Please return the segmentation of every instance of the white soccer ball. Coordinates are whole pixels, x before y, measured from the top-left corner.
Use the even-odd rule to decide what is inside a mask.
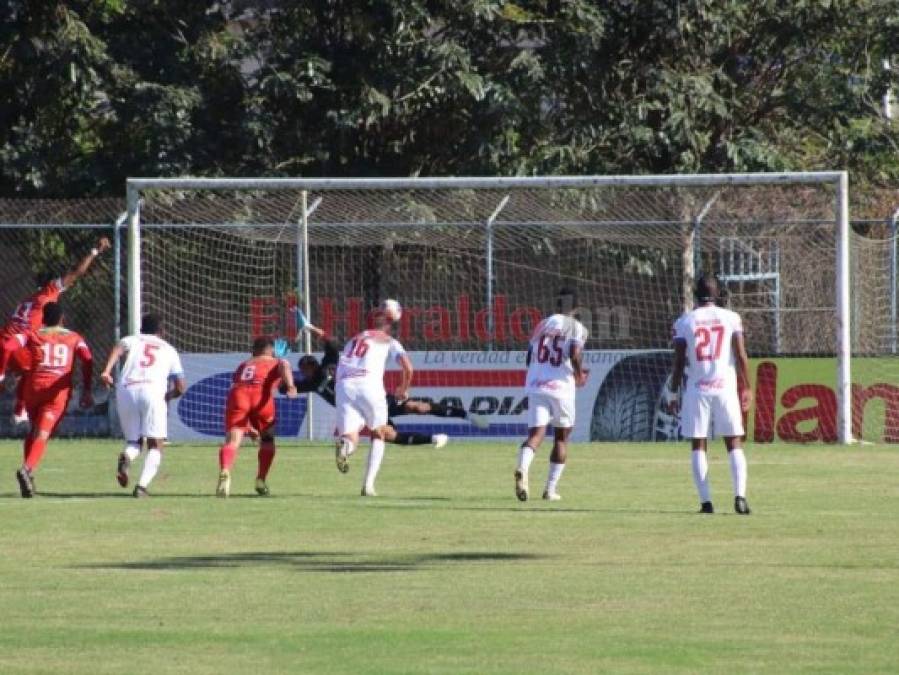
[[[393,299],[386,299],[381,303],[380,308],[386,318],[392,322],[399,321],[402,315],[402,308],[399,302]]]

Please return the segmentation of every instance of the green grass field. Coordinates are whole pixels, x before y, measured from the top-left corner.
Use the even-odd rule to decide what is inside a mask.
[[[710,470],[718,515],[697,516],[687,451],[681,445],[576,445],[560,488],[564,502],[518,504],[511,489],[515,447],[501,444],[456,444],[439,451],[389,447],[378,487],[381,496],[370,501],[358,497],[362,458],[357,455],[349,476],[337,474],[329,447],[282,444],[271,478],[272,498],[250,497],[256,452],[245,449],[237,463],[231,500],[215,499],[216,449],[212,444],[170,447],[150,500],[135,500],[119,489],[113,477],[117,443],[53,441],[37,476],[38,498],[20,500],[13,475],[21,457],[18,443],[0,442],[0,672],[108,673],[139,672],[475,673],[720,672],[899,672],[899,447],[872,446],[851,448],[765,446],[749,447],[751,517],[733,515],[729,471],[722,451],[715,452]],[[540,490],[545,468],[545,451],[532,469],[532,492]]]

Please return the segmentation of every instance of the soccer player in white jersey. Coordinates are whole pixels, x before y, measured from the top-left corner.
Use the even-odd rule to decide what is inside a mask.
[[[681,411],[681,433],[692,441],[692,473],[701,504],[700,513],[714,513],[708,478],[707,441],[711,431],[723,437],[728,452],[735,498],[735,512],[747,516],[750,512],[746,497],[747,467],[742,442],[744,436],[743,413],[749,410],[752,398],[748,377],[749,370],[741,319],[738,314],[717,305],[720,295],[717,279],[704,277],[698,281],[695,291],[697,306],[680,317],[673,326],[674,360],[668,404],[669,412]],[[677,395],[683,384],[682,400],[678,404]]]
[[[392,324],[400,319],[401,307],[395,300],[386,300],[380,304],[373,330],[366,330],[349,340],[340,354],[336,377],[337,438],[336,449],[336,463],[339,471],[345,473],[349,470],[348,458],[355,451],[361,430],[367,426],[371,435],[371,445],[361,495],[376,496],[375,480],[383,458],[388,421],[388,408],[383,381],[385,366],[389,359],[398,363],[402,370],[402,380],[393,394],[399,402],[407,399],[413,373],[412,364],[401,344],[391,336]]]
[[[157,472],[161,461],[163,444],[167,436],[167,424],[168,402],[182,395],[186,389],[186,382],[180,358],[175,349],[158,335],[160,331],[160,319],[153,314],[142,316],[140,335],[124,337],[112,350],[100,379],[108,386],[113,386],[112,369],[123,355],[125,359],[116,391],[118,413],[126,443],[117,463],[117,480],[122,487],[128,487],[130,464],[140,455],[142,438],[146,438],[148,449],[141,474],[133,493],[134,497],[148,497],[147,489]]]
[[[588,375],[582,366],[582,352],[588,333],[584,326],[573,316],[577,306],[577,298],[573,290],[562,288],[557,299],[557,313],[546,318],[537,325],[530,340],[527,356],[526,392],[528,397],[529,430],[527,440],[520,446],[517,469],[514,474],[516,495],[520,501],[526,501],[529,495],[528,480],[529,467],[545,435],[547,425],[552,424],[554,429],[554,439],[543,499],[554,501],[561,499],[556,489],[567,459],[567,443],[575,421],[575,390],[585,384]]]

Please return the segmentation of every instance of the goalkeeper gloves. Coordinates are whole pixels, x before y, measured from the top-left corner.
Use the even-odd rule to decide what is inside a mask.
[[[282,338],[274,339],[274,355],[278,358],[286,358],[290,351],[290,347],[288,341]]]

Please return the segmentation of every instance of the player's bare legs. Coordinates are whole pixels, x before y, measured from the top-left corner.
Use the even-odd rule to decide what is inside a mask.
[[[220,474],[216,490],[216,496],[225,498],[230,495],[231,471],[234,462],[245,432],[244,428],[238,427],[234,427],[226,433],[225,441],[220,448],[219,453]]]
[[[515,490],[517,498],[521,501],[527,501],[529,492],[528,489],[528,474],[529,468],[537,450],[545,437],[546,429],[545,425],[544,426],[534,427],[528,429],[528,436],[524,443],[519,447],[518,465],[514,474],[515,482]]]
[[[701,505],[700,512],[710,514],[714,512],[713,504],[711,500],[708,473],[707,442],[705,438],[695,438],[691,440],[691,463],[693,479],[698,493]]]
[[[558,481],[560,478],[564,469],[567,458],[567,444],[572,428],[554,428],[554,440],[552,452],[550,458],[548,477],[543,495],[543,499],[554,501],[561,499],[556,489]]]
[[[371,443],[361,495],[367,497],[377,496],[375,489],[375,480],[379,471],[383,458],[385,450],[385,438],[387,427],[386,425],[371,431]]]
[[[260,433],[259,447],[257,455],[258,461],[258,466],[255,487],[256,492],[261,496],[268,496],[270,492],[266,479],[274,459],[276,452],[275,441],[273,429],[270,427]]]
[[[149,485],[157,473],[161,462],[163,445],[165,439],[147,438],[146,440],[148,449],[145,457],[141,474],[132,494],[135,498],[140,498],[149,496],[148,489]]]
[[[749,515],[751,511],[746,500],[747,472],[747,465],[745,455],[742,446],[743,437],[725,437],[724,439],[728,454],[731,471],[732,481],[735,498],[734,504],[735,512],[741,515]]]
[[[349,458],[355,451],[358,442],[359,436],[358,432],[348,432],[340,436],[337,440],[335,446],[335,455],[337,468],[342,473],[347,473],[349,470]]]

